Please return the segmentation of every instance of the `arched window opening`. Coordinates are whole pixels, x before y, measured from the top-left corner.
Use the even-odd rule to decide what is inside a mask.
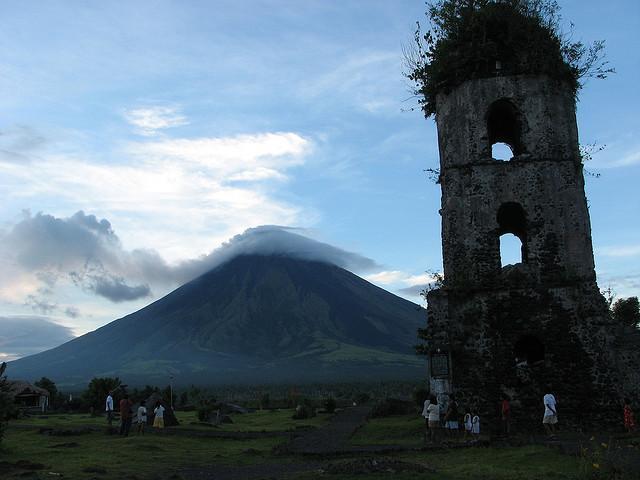
[[[507,143],[498,142],[492,145],[492,158],[496,160],[500,160],[507,161],[513,159],[513,152],[511,148]]]
[[[545,349],[543,344],[535,335],[525,335],[517,341],[514,347],[515,364],[519,367],[534,365],[544,361],[545,355]]]
[[[500,250],[501,266],[517,263],[523,263],[527,261],[526,216],[524,210],[520,204],[515,202],[506,202],[500,206],[497,213],[498,233],[500,237]]]
[[[515,106],[509,101],[504,98],[493,103],[489,108],[487,116],[487,127],[489,142],[492,147],[492,158],[500,160],[509,160],[515,155],[522,153],[520,116]],[[495,146],[499,144],[505,144],[511,152],[511,155],[506,158],[507,153],[503,148]]]
[[[523,261],[522,243],[518,237],[512,234],[505,234],[500,237],[500,249],[501,267],[524,262]]]

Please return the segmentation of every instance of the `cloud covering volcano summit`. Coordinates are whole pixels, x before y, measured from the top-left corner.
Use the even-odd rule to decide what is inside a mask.
[[[45,294],[60,281],[69,280],[76,286],[114,302],[133,300],[151,295],[152,286],[173,286],[184,283],[239,255],[278,255],[333,264],[354,272],[365,273],[381,268],[373,260],[362,256],[301,235],[299,229],[277,226],[258,226],[235,236],[207,255],[170,264],[154,249],[126,250],[108,220],[78,212],[67,218],[58,218],[41,212],[33,216],[26,212],[23,219],[0,236],[0,250],[5,261],[12,266],[17,276],[30,276],[42,286],[40,293]],[[31,302],[43,313],[50,313],[52,309],[41,302],[38,308],[35,295]],[[3,276],[5,282],[10,281],[9,276]]]

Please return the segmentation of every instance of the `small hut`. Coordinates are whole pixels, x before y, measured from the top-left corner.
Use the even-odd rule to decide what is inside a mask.
[[[152,426],[155,416],[154,411],[157,401],[165,408],[164,415],[164,423],[165,427],[174,426],[180,425],[178,421],[173,410],[168,403],[164,401],[161,394],[157,393],[152,393],[147,399],[145,403],[147,410],[147,424]],[[136,407],[137,410],[137,404]]]
[[[49,392],[43,388],[35,386],[23,380],[11,380],[7,382],[9,386],[9,395],[13,398],[14,402],[20,410],[27,411],[39,411],[43,413],[46,411],[49,405]]]

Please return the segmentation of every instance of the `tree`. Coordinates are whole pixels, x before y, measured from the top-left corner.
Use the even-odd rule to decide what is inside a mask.
[[[90,408],[92,407],[98,411],[105,409],[105,401],[109,392],[117,389],[122,384],[118,377],[113,378],[107,377],[101,377],[103,378],[96,377],[91,380],[86,391],[83,392],[82,397],[86,406]]]
[[[14,413],[15,409],[11,396],[9,394],[9,385],[4,374],[7,365],[4,361],[0,366],[0,442],[2,441],[8,420],[11,418]]]
[[[35,386],[45,389],[49,392],[49,403],[52,408],[57,400],[58,394],[58,389],[53,381],[46,377],[42,377],[42,378],[34,383]]]
[[[618,321],[621,325],[634,327],[637,328],[640,326],[640,305],[638,297],[631,297],[627,298],[620,298],[614,302],[611,310],[614,319]]]
[[[590,77],[605,78],[614,71],[604,59],[604,41],[596,41],[590,45],[572,41],[571,35],[561,31],[559,9],[555,0],[438,0],[428,4],[427,14],[431,28],[423,34],[419,22],[415,32],[413,45],[405,49],[405,75],[414,85],[413,93],[420,98],[418,102],[426,117],[435,114],[437,94],[455,87],[467,80],[490,77],[498,75],[543,74],[569,85],[576,96],[585,79]]]

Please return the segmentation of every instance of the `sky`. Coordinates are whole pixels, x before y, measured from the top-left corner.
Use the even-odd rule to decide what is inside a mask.
[[[419,303],[417,293],[441,267],[439,188],[423,170],[439,166],[435,122],[421,115],[403,72],[403,45],[410,44],[417,20],[425,24],[423,1],[414,0],[77,1],[47,2],[3,0],[0,9],[0,360],[15,358],[54,346],[141,308],[219,262],[226,254],[265,236],[291,245],[308,247],[386,289]],[[640,195],[640,147],[637,82],[640,72],[640,5],[637,1],[561,0],[564,29],[574,22],[574,38],[588,42],[605,39],[607,58],[617,73],[606,80],[589,80],[580,93],[577,115],[581,144],[606,146],[588,162],[586,184],[599,286],[624,297],[640,294]]]

